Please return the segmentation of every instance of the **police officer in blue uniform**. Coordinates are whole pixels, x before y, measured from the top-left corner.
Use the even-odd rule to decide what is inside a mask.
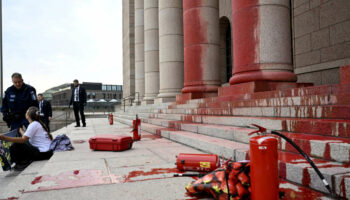
[[[34,106],[38,107],[38,103],[35,88],[23,82],[22,75],[19,73],[13,73],[11,77],[12,77],[13,86],[10,87],[5,91],[5,95],[2,101],[2,106],[1,111],[3,115],[3,119],[11,129],[9,130],[13,130],[22,126],[27,127],[29,123],[25,117],[25,114],[29,107]]]

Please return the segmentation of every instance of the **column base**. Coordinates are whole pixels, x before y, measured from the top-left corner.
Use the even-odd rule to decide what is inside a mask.
[[[313,84],[311,83],[305,83],[287,82],[283,82],[263,81],[251,81],[253,82],[249,82],[237,84],[219,88],[218,91],[218,95],[219,97],[228,96],[233,96],[238,94],[242,94],[260,92],[277,90],[281,90],[285,89],[294,88],[304,87],[313,86]]]

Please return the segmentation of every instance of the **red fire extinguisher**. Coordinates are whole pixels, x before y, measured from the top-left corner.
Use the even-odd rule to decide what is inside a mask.
[[[218,155],[212,154],[192,154],[180,153],[177,157],[176,162],[177,168],[181,171],[192,171],[205,172],[209,172],[214,170],[219,167],[220,162],[219,161]]]
[[[132,129],[133,135],[133,140],[135,141],[139,141],[141,138],[141,121],[138,117],[138,115],[136,115],[136,119],[134,120],[133,121],[133,131]]]
[[[113,125],[113,115],[114,114],[110,113],[109,118],[109,124],[112,125]]]

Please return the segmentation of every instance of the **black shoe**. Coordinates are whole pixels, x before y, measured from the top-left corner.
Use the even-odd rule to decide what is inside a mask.
[[[27,162],[27,163],[20,164],[16,164],[14,167],[14,170],[17,171],[22,171],[31,164],[31,162]]]
[[[83,124],[83,127],[86,127],[86,124]]]
[[[80,127],[80,125],[76,125],[75,127]]]

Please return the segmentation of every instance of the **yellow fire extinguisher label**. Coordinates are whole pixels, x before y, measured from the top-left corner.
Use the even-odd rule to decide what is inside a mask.
[[[200,167],[206,168],[210,168],[210,162],[200,162]]]

